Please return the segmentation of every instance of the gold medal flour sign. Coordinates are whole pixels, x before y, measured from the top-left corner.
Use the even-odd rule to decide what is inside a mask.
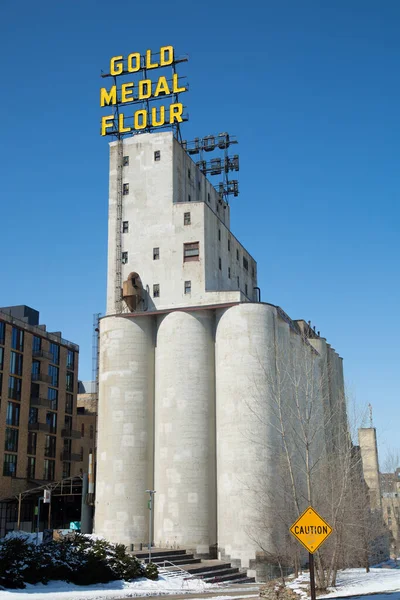
[[[101,117],[101,135],[117,134],[123,135],[151,128],[163,127],[183,122],[183,105],[178,98],[178,94],[186,92],[187,88],[179,82],[179,77],[175,70],[175,64],[187,59],[176,59],[173,46],[162,46],[158,52],[154,53],[147,49],[144,56],[137,52],[131,53],[125,57],[122,55],[111,57],[109,71],[101,77],[113,77],[114,84],[100,89],[100,107],[113,107],[113,114]],[[156,69],[161,69],[165,67],[171,67],[172,71],[170,79],[164,75],[157,77],[151,77]],[[124,113],[127,104],[133,105],[134,110],[129,113]],[[121,83],[118,78],[123,76],[133,80]],[[143,107],[135,110],[135,103],[141,103]],[[135,74],[140,77],[133,81]]]
[[[312,555],[329,536],[333,530],[329,524],[310,506],[309,506],[290,528],[290,532]]]

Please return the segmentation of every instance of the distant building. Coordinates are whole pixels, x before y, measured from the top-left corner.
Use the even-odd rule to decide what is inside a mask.
[[[82,460],[82,464],[83,472],[88,472],[89,454],[93,454],[93,466],[95,462],[96,436],[97,418],[97,398],[96,383],[92,381],[85,382],[79,381],[78,385],[77,408],[77,429],[81,432],[80,447],[80,453]]]
[[[0,478],[0,499],[9,497],[46,482],[51,482],[79,474],[82,466],[78,440],[81,436],[76,425],[76,404],[78,381],[78,368],[79,346],[62,338],[60,332],[46,332],[46,325],[39,325],[39,312],[26,305],[0,308],[0,459],[1,463]]]
[[[394,473],[381,473],[382,497],[382,501],[383,515],[388,528],[391,534],[391,553],[394,558],[399,557],[400,545],[400,468],[397,468]]]

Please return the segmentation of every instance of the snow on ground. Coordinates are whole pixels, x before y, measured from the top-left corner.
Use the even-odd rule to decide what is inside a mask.
[[[186,579],[182,577],[166,578],[159,577],[157,581],[141,578],[131,582],[121,581],[115,581],[105,584],[98,584],[87,586],[79,586],[61,581],[52,581],[47,584],[28,585],[24,590],[10,590],[0,591],[0,600],[102,600],[126,598],[131,598],[139,596],[151,596],[206,592],[218,588],[199,579]]]
[[[336,587],[330,589],[326,595],[320,596],[317,598],[333,598],[390,592],[400,592],[400,568],[371,568],[370,573],[366,573],[365,569],[355,568],[338,572]],[[305,590],[309,584],[309,577],[308,573],[301,576],[289,585],[304,598],[308,598]],[[400,600],[400,594],[393,597],[393,600]],[[373,600],[379,600],[377,596]]]

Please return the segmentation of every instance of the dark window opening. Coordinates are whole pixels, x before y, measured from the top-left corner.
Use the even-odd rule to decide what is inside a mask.
[[[245,295],[248,296],[248,286],[249,285],[245,284]]]
[[[129,193],[129,183],[124,183],[123,186],[123,195],[128,195]]]
[[[210,202],[210,193],[207,193],[207,198],[209,204]]]
[[[185,212],[184,215],[184,225],[190,225],[191,223],[191,213],[189,212]]]
[[[157,247],[155,248],[153,248],[153,260],[159,260],[160,256],[159,248]]]
[[[228,277],[230,280],[231,276],[231,270],[229,266],[228,268]]]
[[[229,238],[228,240],[228,251],[230,251],[231,247],[231,243]]]
[[[246,271],[248,271],[249,263],[248,265],[248,260],[247,258],[243,256],[243,266]]]
[[[191,202],[191,196],[192,195],[188,194],[188,201]]]
[[[222,267],[222,262],[220,256],[219,258],[219,268],[221,271]]]
[[[239,261],[239,251],[237,248],[236,252],[236,256],[238,261]]]
[[[123,221],[122,233],[128,233],[129,231],[129,222],[127,221]]]
[[[123,252],[122,253],[122,264],[126,264],[128,261],[128,253],[129,252],[125,251]]]
[[[159,284],[154,284],[153,287],[153,298],[160,297],[160,288]]]
[[[186,294],[190,294],[191,292],[191,281],[185,281],[184,286],[184,293]]]
[[[124,156],[123,159],[123,166],[128,166],[129,164],[129,156]]]
[[[154,152],[154,161],[160,161],[161,154],[162,153],[158,150]]]
[[[219,228],[218,233],[218,240],[221,241],[221,231]]]
[[[191,243],[185,243],[184,246],[184,262],[194,261],[198,261],[199,259],[199,242],[195,242]]]

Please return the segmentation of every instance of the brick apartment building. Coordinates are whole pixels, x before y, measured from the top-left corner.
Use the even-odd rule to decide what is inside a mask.
[[[60,332],[47,332],[45,325],[39,325],[39,312],[27,306],[0,307],[0,459],[2,467],[0,471],[0,498],[6,498],[32,487],[80,474],[82,467],[81,446],[80,441],[81,433],[77,428],[77,403],[79,346],[62,338]]]

